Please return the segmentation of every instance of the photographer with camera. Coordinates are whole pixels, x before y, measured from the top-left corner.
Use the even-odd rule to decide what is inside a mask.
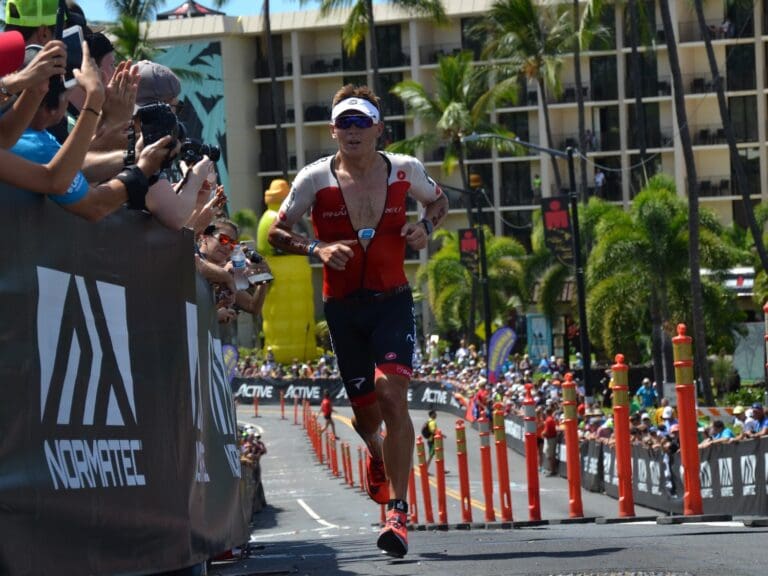
[[[70,212],[91,220],[99,220],[128,202],[131,207],[138,208],[142,206],[149,187],[149,180],[167,160],[171,151],[167,148],[172,142],[171,138],[165,138],[143,150],[138,160],[113,178],[97,186],[90,186],[80,171],[80,162],[73,162],[68,166],[75,174],[74,178],[64,186],[64,195],[51,197],[54,201]],[[31,162],[43,165],[53,165],[62,147],[45,128],[56,123],[64,116],[68,94],[66,90],[58,95],[54,102],[47,91],[33,118],[30,127],[26,129],[10,151]],[[88,113],[79,121],[88,123],[82,130],[94,129],[104,97],[100,75],[89,55],[83,62],[83,71],[77,75],[84,84],[89,95],[88,105],[84,110]],[[50,182],[38,181],[39,186],[35,186],[36,181],[18,170],[18,165],[12,165],[16,174],[9,175],[9,182],[24,190],[48,193],[57,191]],[[85,138],[79,135],[63,153],[67,154],[74,148],[76,152],[81,153]],[[42,48],[38,46],[28,46],[25,59],[31,62]],[[84,54],[88,54],[88,47],[83,45]],[[18,179],[18,174],[24,174],[23,180]]]
[[[265,300],[271,278],[271,274],[268,264],[258,253],[247,247],[243,250],[247,260],[244,274],[250,285],[245,289],[237,289],[234,269],[231,257],[236,247],[244,248],[237,243],[238,229],[234,222],[224,219],[219,219],[205,229],[199,239],[195,260],[198,271],[211,283],[215,285],[220,321],[227,323],[235,317],[237,311],[243,310],[252,314],[260,314]]]

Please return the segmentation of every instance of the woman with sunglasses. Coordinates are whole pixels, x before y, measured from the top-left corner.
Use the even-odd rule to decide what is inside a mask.
[[[414,444],[414,432],[407,405],[407,392],[411,376],[415,334],[415,320],[412,296],[404,270],[405,246],[418,250],[425,249],[432,230],[442,222],[447,212],[448,201],[417,158],[377,151],[376,144],[384,130],[378,99],[369,88],[346,85],[334,95],[329,135],[339,144],[337,153],[308,165],[299,173],[270,230],[269,242],[283,251],[317,257],[322,261],[324,309],[341,375],[354,412],[354,428],[367,444],[367,492],[375,502],[387,505],[387,520],[376,545],[385,553],[399,557],[407,553],[406,494]],[[310,208],[316,239],[312,240],[292,231],[292,227]],[[423,205],[422,220],[409,222],[406,216],[406,200],[409,195]],[[382,444],[379,431],[383,421],[388,432]]]
[[[210,282],[216,286],[217,309],[220,322],[227,323],[234,319],[238,310],[244,310],[252,314],[260,314],[268,291],[268,284],[253,285],[246,290],[236,290],[230,257],[237,242],[238,230],[236,224],[221,218],[206,228],[200,237],[195,261],[198,271]],[[249,274],[270,272],[268,264],[263,259],[257,263],[248,263]]]

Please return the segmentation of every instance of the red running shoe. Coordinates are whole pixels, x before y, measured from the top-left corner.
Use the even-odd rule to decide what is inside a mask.
[[[376,545],[386,554],[393,557],[401,558],[408,552],[407,531],[407,517],[406,513],[393,509],[387,511],[386,523],[380,534]]]
[[[368,452],[366,463],[367,470],[366,479],[366,489],[369,496],[378,504],[387,504],[389,501],[389,483],[387,478],[383,460],[379,459],[374,459]]]

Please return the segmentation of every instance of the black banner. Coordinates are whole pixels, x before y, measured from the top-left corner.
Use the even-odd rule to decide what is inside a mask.
[[[46,199],[3,189],[0,198],[4,231],[14,240],[0,244],[0,312],[4,321],[0,337],[0,378],[5,388],[0,410],[0,574],[17,575],[67,573],[92,574],[149,573],[189,566],[248,539],[248,522],[243,520],[240,469],[231,392],[224,373],[211,295],[205,282],[196,286],[191,233],[169,232],[143,213],[123,211],[96,224],[72,217]]]
[[[572,238],[572,229],[570,219],[568,196],[555,196],[541,200],[542,210],[542,216],[544,225],[545,243],[548,248],[563,265],[572,266],[574,261]]]

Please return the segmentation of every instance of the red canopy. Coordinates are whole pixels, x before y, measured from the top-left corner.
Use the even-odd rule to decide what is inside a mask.
[[[223,15],[225,13],[202,5],[194,1],[187,1],[173,9],[163,12],[157,14],[157,20],[164,20],[197,17],[209,15]]]

